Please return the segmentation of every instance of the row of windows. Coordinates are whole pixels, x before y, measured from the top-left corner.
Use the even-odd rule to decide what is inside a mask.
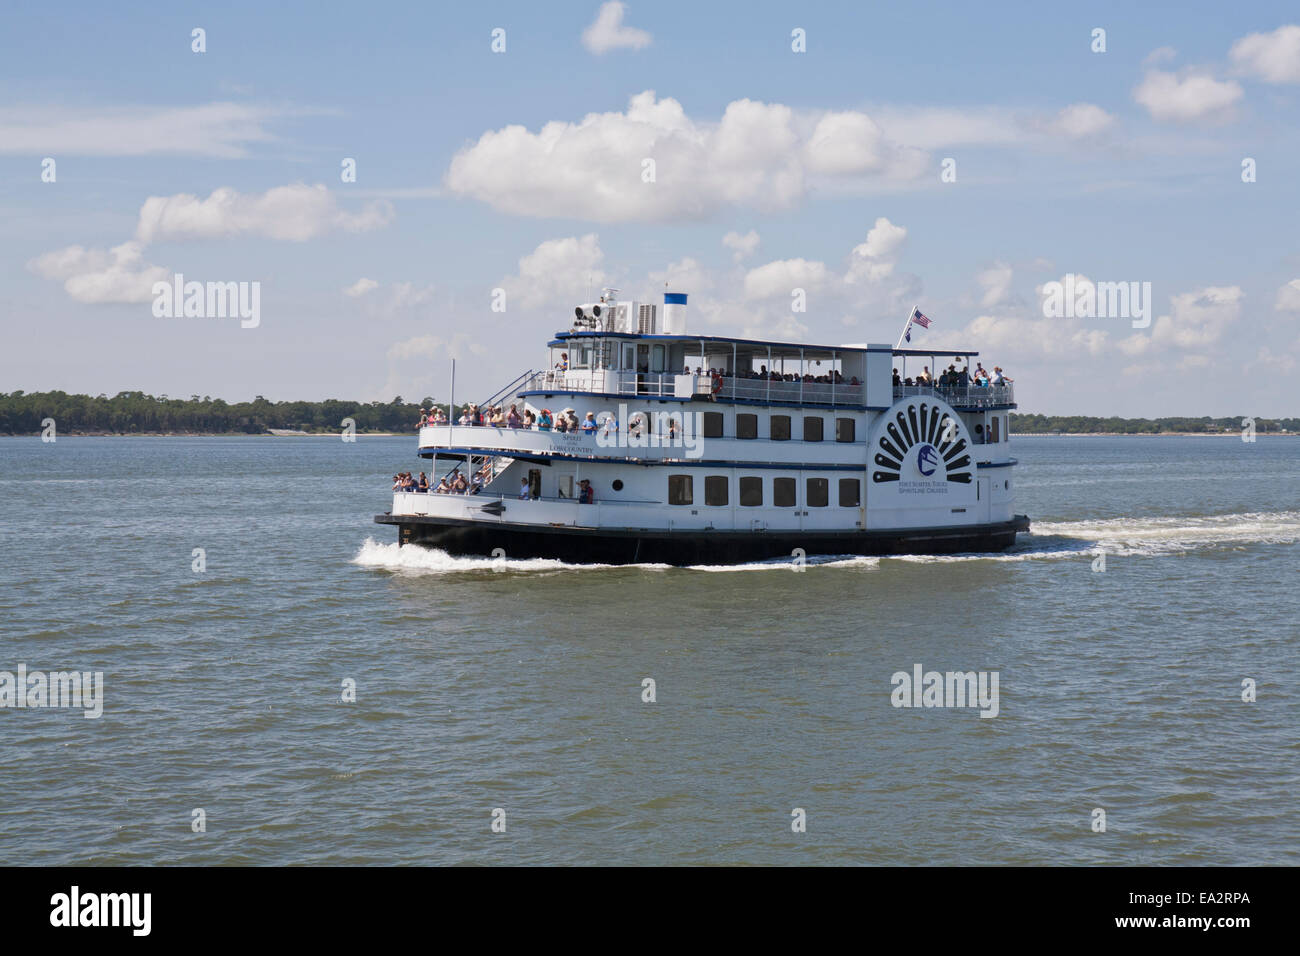
[[[758,415],[751,413],[736,413],[735,439],[758,439]],[[769,417],[769,439],[776,441],[791,440],[791,416],[774,414]],[[723,438],[724,415],[720,412],[704,412],[703,417],[703,438]],[[817,442],[824,441],[824,418],[820,416],[805,416],[803,420],[803,440]],[[835,440],[839,442],[855,442],[855,420],[851,418],[835,418],[834,423]]]
[[[693,475],[668,475],[668,504],[673,505],[692,505],[694,501]],[[730,479],[726,476],[705,476],[704,481],[704,504],[708,506],[727,506],[729,502]],[[739,477],[739,505],[743,507],[758,507],[764,505],[764,479],[760,477]],[[796,507],[796,478],[776,477],[771,479],[772,504],[776,507]],[[806,480],[805,507],[828,507],[830,495],[830,479],[810,476]],[[843,478],[838,480],[838,503],[840,507],[860,507],[860,480],[856,478]]]

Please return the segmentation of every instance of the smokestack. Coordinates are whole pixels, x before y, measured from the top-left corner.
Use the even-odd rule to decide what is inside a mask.
[[[684,334],[686,330],[686,316],[687,294],[682,293],[664,292],[664,301],[662,329],[664,334]]]

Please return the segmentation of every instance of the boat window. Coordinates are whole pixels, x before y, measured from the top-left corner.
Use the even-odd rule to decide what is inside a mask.
[[[573,492],[574,475],[569,474],[557,476],[557,497],[563,499],[570,499],[574,497]]]
[[[838,418],[835,420],[836,438],[837,442],[851,442],[855,441],[855,420],[852,418]]]
[[[770,421],[770,439],[776,441],[783,441],[790,440],[791,434],[791,419],[789,415],[772,415]]]
[[[666,353],[666,347],[661,344],[653,345],[652,354],[652,362],[651,371],[658,373],[662,373],[665,369]]]
[[[691,475],[668,475],[668,504],[673,505],[691,505],[693,501],[693,484]]]
[[[808,478],[806,490],[806,506],[811,507],[826,507],[828,503],[828,478]]]
[[[999,442],[999,416],[995,415],[991,416],[989,441],[993,443]]]
[[[711,506],[728,506],[728,490],[729,480],[727,476],[706,476],[705,481],[705,504]]]
[[[589,346],[578,346],[571,351],[571,368],[590,368],[591,350]]]
[[[736,439],[756,439],[758,430],[757,425],[757,414],[739,413],[736,417]]]
[[[773,478],[773,506],[792,508],[796,506],[796,479],[788,477]]]
[[[804,418],[803,441],[823,441],[823,435],[824,419],[820,416],[810,416]]]
[[[762,477],[741,477],[739,481],[740,491],[740,506],[745,507],[756,507],[762,505]]]
[[[635,347],[631,345],[627,345],[624,349],[624,355],[622,368],[626,370],[633,370],[635,365]]]
[[[860,480],[855,478],[844,478],[839,480],[839,507],[860,507]]]
[[[707,438],[719,438],[723,437],[723,413],[719,412],[703,412],[703,428],[702,437]]]

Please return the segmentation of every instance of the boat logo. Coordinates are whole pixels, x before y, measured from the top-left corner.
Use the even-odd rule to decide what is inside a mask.
[[[911,494],[942,493],[954,484],[972,485],[974,464],[969,453],[969,440],[956,414],[944,403],[919,397],[900,402],[884,415],[873,444],[872,462],[878,469],[871,472],[871,480],[877,484],[897,482],[898,493]],[[915,462],[915,472],[905,477],[904,472],[908,462]]]
[[[927,443],[920,446],[917,457],[917,467],[922,476],[929,477],[935,473],[939,463],[939,456],[937,450],[931,445]]]

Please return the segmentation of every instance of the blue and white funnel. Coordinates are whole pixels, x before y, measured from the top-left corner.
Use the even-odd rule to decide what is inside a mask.
[[[664,297],[662,332],[666,334],[684,334],[686,330],[686,316],[687,294],[683,293],[665,292]]]

